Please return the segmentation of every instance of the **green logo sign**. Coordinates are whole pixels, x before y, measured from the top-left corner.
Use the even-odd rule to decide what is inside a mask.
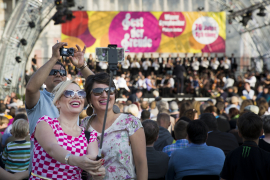
[[[250,151],[251,147],[245,146],[243,146],[242,158],[243,156],[244,158],[249,156]]]

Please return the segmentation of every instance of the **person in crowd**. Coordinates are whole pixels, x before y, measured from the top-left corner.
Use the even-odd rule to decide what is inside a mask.
[[[236,127],[237,121],[240,115],[240,111],[236,108],[230,108],[229,112],[228,114],[230,119],[229,121],[230,127],[231,129],[235,129]]]
[[[139,71],[139,70],[141,67],[141,66],[138,61],[137,59],[133,59],[135,60],[131,63],[131,67],[130,65],[132,75],[137,75]]]
[[[150,111],[148,110],[143,110],[141,114],[141,121],[146,121],[144,120],[150,119]]]
[[[127,83],[125,79],[125,74],[121,74],[121,76],[118,80],[117,83],[119,90],[119,97],[121,97],[125,94],[127,93],[125,92],[130,92],[130,90],[127,85]]]
[[[42,178],[63,179],[77,179],[81,178],[82,169],[91,174],[96,176],[100,175],[104,178],[105,174],[105,169],[100,166],[104,163],[104,159],[97,161],[89,154],[85,153],[96,149],[87,150],[87,141],[85,137],[84,129],[77,124],[78,118],[84,106],[84,99],[86,95],[85,91],[81,90],[79,86],[73,81],[63,81],[54,88],[52,92],[54,95],[53,103],[57,108],[59,112],[59,117],[55,118],[52,118],[46,115],[39,118],[35,129],[31,136],[31,141],[34,141],[34,149],[31,175],[30,179],[36,179],[36,177]],[[92,129],[90,137],[96,138],[96,132]],[[91,157],[93,161],[90,161]]]
[[[169,157],[171,157],[171,154],[175,151],[179,149],[187,148],[189,145],[189,143],[187,139],[187,128],[188,122],[187,122],[183,120],[180,120],[176,122],[174,129],[174,133],[176,141],[176,142],[170,145],[165,146],[162,151],[168,154]]]
[[[160,62],[159,64],[158,59],[155,59],[153,63],[152,62],[152,67],[154,71],[154,74],[157,74],[155,75],[159,74]]]
[[[255,91],[251,89],[251,87],[249,82],[245,82],[245,87],[244,85],[245,89],[242,91],[242,95],[246,97],[246,99],[251,99],[252,101],[255,94]]]
[[[189,147],[183,149],[175,150],[172,154],[169,162],[168,171],[166,175],[166,179],[181,179],[186,176],[191,175],[219,175],[222,169],[225,158],[225,156],[222,150],[218,148],[206,145],[207,135],[208,137],[208,129],[206,124],[200,120],[192,121],[188,123],[187,130],[187,138],[190,144]]]
[[[165,179],[165,176],[167,172],[169,157],[166,153],[159,151],[155,150],[154,146],[154,142],[158,139],[159,129],[159,128],[156,121],[150,120],[146,120],[142,122],[142,124],[145,132],[146,146],[147,159],[148,175],[148,179]]]
[[[257,96],[256,101],[258,101],[261,97],[265,98],[265,99],[268,103],[270,99],[269,88],[265,86],[264,88],[263,86],[263,92],[259,93]]]
[[[253,105],[253,101],[249,99],[247,99],[243,101],[240,107],[240,114],[242,114],[244,112],[244,108],[250,105]]]
[[[171,145],[174,139],[173,138],[168,130],[168,129],[170,126],[171,125],[170,118],[169,114],[163,113],[159,113],[157,117],[157,123],[159,127],[159,132],[157,141],[154,144],[154,146],[155,150],[160,151],[162,151],[165,146],[170,145]]]
[[[209,66],[209,62],[207,58],[208,57],[204,57],[202,61],[201,62],[202,73],[206,73],[206,69],[207,70]]]
[[[220,68],[223,68],[225,75],[228,76],[230,68],[231,68],[231,61],[226,57],[228,56],[225,56],[223,61],[222,62],[220,66],[222,67]]]
[[[52,47],[52,55],[51,59],[40,68],[38,69],[36,73],[32,75],[26,87],[25,100],[27,115],[29,120],[30,134],[33,134],[37,122],[40,117],[46,115],[52,118],[56,118],[60,115],[56,107],[52,105],[53,98],[53,94],[51,93],[55,86],[61,82],[66,80],[66,73],[65,69],[62,64],[58,61],[60,58],[60,48],[67,45],[67,43],[59,42]],[[74,66],[78,68],[84,77],[86,77],[92,73],[87,66],[84,59],[84,55],[86,47],[82,50],[78,45],[75,49],[74,56],[70,58]],[[42,91],[39,90],[43,83],[46,85],[46,89]],[[93,162],[93,169],[97,168],[99,163]],[[31,157],[33,156],[32,151],[34,145],[31,140]],[[29,168],[30,173],[32,164],[30,159]]]
[[[149,74],[145,80],[146,85],[148,93],[148,94],[152,94],[153,90],[157,88],[156,87],[152,82],[151,74],[150,76]]]
[[[31,146],[30,141],[26,141],[26,137],[29,133],[29,126],[28,122],[23,119],[17,119],[19,120],[15,121],[12,127],[12,133],[15,139],[15,141],[8,143],[2,155],[2,159],[5,165],[5,169],[9,172],[14,173],[19,172],[23,172],[27,170],[29,165],[30,155],[30,150]]]
[[[182,103],[179,109],[180,115],[180,117],[182,117],[185,111],[191,109],[193,109],[193,106],[191,102],[189,101],[186,101],[182,102]]]
[[[239,110],[240,110],[239,102],[239,98],[236,96],[232,96],[230,100],[231,104],[228,105],[225,109],[226,114],[230,114],[229,113],[230,108],[235,108]]]
[[[151,71],[150,72],[151,68],[151,61],[150,63],[149,58],[147,58],[146,61],[145,60],[142,64],[143,72],[146,78],[150,73]]]
[[[193,71],[197,73],[199,71],[200,63],[197,58],[198,57],[195,57],[191,65],[193,70]]]
[[[180,118],[179,117],[179,111],[178,104],[174,101],[173,101],[169,104],[170,108],[170,113],[171,111],[170,116],[171,116],[175,118],[176,119]]]
[[[130,64],[129,60],[128,60],[126,56],[125,59],[123,62],[121,62],[122,67],[121,65],[122,69],[122,73],[127,74],[128,70],[129,70]]]
[[[230,124],[226,116],[223,115],[223,113],[225,105],[223,102],[218,102],[217,106],[219,107],[219,111],[216,106],[211,106],[207,107],[204,111],[205,113],[209,113],[213,114],[216,118],[217,123],[218,127],[218,131],[219,130],[222,132],[228,132],[231,128],[230,129]],[[221,112],[220,110],[221,108]]]
[[[12,136],[11,132],[12,128],[14,122],[19,119],[23,119],[27,121],[28,120],[27,115],[23,114],[17,114],[13,120],[13,123],[8,126],[4,132],[2,138],[2,146],[5,147],[8,141],[9,143],[10,141],[7,140],[11,137],[12,137]],[[29,136],[25,138],[28,139],[26,140],[30,141],[30,136]],[[15,137],[11,138],[14,139],[14,138]]]
[[[184,66],[181,65],[180,62],[177,62],[173,72],[176,77],[177,91],[178,96],[179,94],[183,95],[184,89],[184,75],[186,72],[186,68],[185,70]]]
[[[212,60],[210,65],[211,69],[215,72],[213,73],[217,73],[218,68],[220,64],[216,57],[214,57],[213,62]]]
[[[137,102],[139,101],[143,94],[142,90],[138,89],[135,91],[137,92],[129,96],[128,101],[129,99],[132,103]]]
[[[132,115],[138,118],[140,117],[138,116],[142,116],[139,114],[139,109],[137,105],[135,104],[130,104],[128,107],[127,112]]]
[[[243,179],[247,180],[260,179],[269,179],[270,173],[269,169],[270,167],[270,153],[258,147],[259,138],[263,133],[263,123],[261,118],[257,115],[252,112],[247,112],[239,117],[237,124],[239,131],[239,135],[242,137],[244,142],[243,145],[230,152],[226,157],[223,168],[220,174],[221,180],[236,179]]]
[[[186,117],[192,121],[198,119],[199,116],[198,115],[197,110],[193,109],[189,109],[187,110],[182,114],[181,118],[184,117]]]
[[[158,114],[158,110],[156,105],[156,101],[152,101],[150,104],[150,113],[152,116],[153,117],[149,116],[151,117],[151,119],[155,118],[155,120]]]
[[[259,141],[259,142],[258,146],[262,149],[268,152],[270,152],[270,116],[265,116],[263,119],[263,126],[264,134],[264,138],[260,138]]]
[[[3,134],[5,130],[8,126],[10,120],[6,117],[4,116],[0,116],[0,132],[3,132]]]
[[[255,73],[249,72],[251,73],[247,74],[247,78],[245,78],[245,82],[248,82],[251,88],[254,90],[257,80],[254,74]]]
[[[206,143],[208,146],[212,146],[217,147],[223,150],[224,154],[226,155],[231,151],[235,149],[239,146],[236,138],[230,133],[222,132],[218,130],[218,126],[217,121],[213,114],[209,113],[203,113],[200,118],[199,120],[204,121],[207,126],[209,131],[208,133],[208,137],[206,141]]]
[[[110,94],[107,115],[107,120],[105,126],[105,135],[101,153],[104,155],[105,162],[104,166],[106,170],[105,179],[147,179],[148,174],[146,152],[146,148],[145,135],[140,120],[132,115],[129,114],[115,113],[113,108],[116,97],[115,85],[113,83],[110,90],[109,87],[110,76],[106,73],[100,73],[88,76],[85,83],[86,99],[89,104],[94,110],[95,114],[83,120],[82,125],[87,130],[91,132],[93,130],[97,131],[98,143],[101,135],[107,100],[107,92],[110,91]],[[115,156],[115,154],[119,154],[119,156]]]

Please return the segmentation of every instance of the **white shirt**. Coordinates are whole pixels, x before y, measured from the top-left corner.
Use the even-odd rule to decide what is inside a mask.
[[[126,80],[122,77],[120,77],[117,82],[118,84],[119,89],[120,88],[125,88],[128,92],[129,90],[129,89],[127,85]]]
[[[116,89],[119,89],[118,84],[118,80],[117,79],[113,79],[113,81],[115,85]]]
[[[232,87],[234,83],[234,79],[223,77],[224,86],[223,89],[225,89],[229,87]]]
[[[173,78],[171,78],[169,79],[170,87],[173,88],[174,88],[174,86],[175,82]]]
[[[204,60],[201,62],[201,66],[205,68],[208,68],[209,64],[209,62]]]
[[[211,65],[212,69],[217,70],[218,67],[220,63],[218,63],[220,62],[216,60],[216,61],[211,62]]]
[[[105,62],[101,61],[99,63],[100,68],[104,70],[106,70],[108,66],[109,65]]]
[[[227,59],[223,61],[221,65],[221,67],[224,67],[224,69],[229,69],[230,67],[231,62],[229,61],[231,60]]]
[[[149,61],[144,61],[142,65],[144,70],[146,71],[147,70],[149,69],[147,68],[151,66],[151,62]]]
[[[198,61],[194,61],[192,64],[193,70],[197,70],[195,71],[199,70],[200,63]]]
[[[146,85],[145,80],[139,79],[136,84],[136,87],[140,89],[146,89]]]
[[[128,69],[130,65],[129,61],[128,60],[124,60],[121,64],[123,69]]]
[[[163,60],[162,61],[162,57],[159,57],[158,60],[160,64],[161,64]]]
[[[248,93],[247,90],[243,90],[242,92],[244,96],[248,99],[251,99],[252,101],[254,94],[254,90],[251,89]]]
[[[257,77],[253,76],[249,79],[245,79],[245,82],[249,82],[251,87],[255,87],[256,82],[256,78]]]
[[[156,71],[159,69],[160,65],[158,63],[154,62],[152,64],[152,68],[153,66]]]
[[[140,64],[137,62],[133,62],[131,65],[132,68],[140,68]]]

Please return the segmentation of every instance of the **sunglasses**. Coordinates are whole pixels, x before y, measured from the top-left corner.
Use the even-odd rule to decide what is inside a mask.
[[[99,96],[105,91],[107,94],[109,91],[109,87],[105,88],[99,88],[91,89],[93,90],[89,93],[93,93],[95,96]],[[113,87],[111,87],[110,91],[110,95],[116,94],[115,93],[115,88]]]
[[[72,98],[76,95],[74,94],[77,94],[79,98],[85,98],[86,96],[86,92],[82,90],[78,91],[74,92],[76,91],[69,90],[65,90],[67,91],[64,91],[63,95],[67,98]]]
[[[66,76],[66,70],[64,70],[52,69],[50,73],[49,72],[49,76],[56,75],[57,73],[58,71],[60,75],[61,76]]]

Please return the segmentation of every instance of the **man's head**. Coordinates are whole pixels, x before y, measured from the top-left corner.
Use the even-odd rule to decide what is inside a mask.
[[[261,118],[259,116],[252,112],[247,112],[240,116],[240,117],[238,120],[237,124],[239,131],[239,135],[246,141],[253,141],[258,139],[263,133],[263,122]]]
[[[168,129],[168,127],[169,127],[171,123],[170,122],[170,118],[169,114],[165,113],[159,113],[157,116],[157,124],[162,127],[166,129]]]
[[[139,98],[141,98],[143,94],[141,90],[139,88],[136,92],[136,96]]]
[[[141,120],[144,121],[145,120],[150,119],[150,111],[146,110],[143,110],[141,114]]]
[[[207,126],[204,122],[200,120],[195,120],[197,121],[192,121],[188,123],[187,130],[188,140],[192,143],[197,144],[201,144],[205,143],[208,136],[208,130]]]
[[[224,102],[219,102],[216,104],[217,110],[217,114],[219,115],[223,113],[224,112],[225,104]]]
[[[47,91],[50,92],[61,82],[66,80],[66,71],[62,63],[58,62],[56,62],[56,63],[53,67],[51,71],[49,76],[47,78],[44,83],[46,86]]]
[[[201,115],[199,120],[203,121],[207,126],[209,130],[210,131],[217,130],[218,127],[217,120],[213,114],[209,113],[205,113],[201,114]]]
[[[268,94],[269,90],[268,87],[265,86],[263,89],[263,93],[265,94]]]
[[[4,116],[0,116],[0,132],[2,132],[6,129],[8,125],[10,120],[6,117]]]
[[[147,101],[143,101],[141,104],[142,111],[143,110],[148,110],[149,108],[149,103]]]
[[[176,140],[182,139],[186,139],[187,135],[187,128],[188,122],[187,122],[183,120],[178,120],[180,121],[177,121],[174,128],[174,132]]]
[[[146,141],[146,145],[153,145],[153,143],[157,140],[159,132],[159,128],[157,123],[155,121],[151,120],[146,120],[142,122],[142,125],[144,129]]]
[[[231,103],[237,105],[239,104],[239,98],[236,96],[232,96],[231,99]]]
[[[211,105],[207,103],[204,103],[200,105],[200,112],[201,114],[205,112],[203,111],[209,106]]]

